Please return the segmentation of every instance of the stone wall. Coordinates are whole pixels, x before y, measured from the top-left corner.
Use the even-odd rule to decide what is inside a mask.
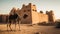
[[[39,13],[39,17],[40,23],[44,22],[48,23],[48,15],[47,14]]]
[[[37,23],[41,23],[44,22],[48,23],[48,15],[39,13],[37,12],[32,11],[32,22],[33,24]]]
[[[7,23],[8,21],[8,15],[0,15],[0,23]]]
[[[39,16],[38,12],[36,12],[32,11],[32,24],[35,24],[40,22],[39,17]]]

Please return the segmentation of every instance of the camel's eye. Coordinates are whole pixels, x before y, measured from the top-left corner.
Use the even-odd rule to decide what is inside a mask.
[[[23,19],[24,17],[24,19],[28,17],[28,15],[24,14]]]

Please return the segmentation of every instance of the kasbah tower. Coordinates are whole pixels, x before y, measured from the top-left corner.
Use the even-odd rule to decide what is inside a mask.
[[[27,5],[23,4],[21,9],[17,8],[19,9],[13,8],[10,13],[10,14],[14,14],[14,12],[18,14],[21,19],[21,23],[24,24],[33,24],[45,22],[48,23],[54,23],[55,22],[55,18],[54,13],[52,10],[48,11],[46,11],[46,14],[43,14],[43,11],[37,12],[36,5],[34,5],[31,3],[30,3]]]

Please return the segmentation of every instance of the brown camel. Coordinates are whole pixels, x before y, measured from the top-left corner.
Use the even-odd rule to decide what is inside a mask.
[[[15,31],[16,29],[16,25],[18,22],[19,29],[20,31],[20,21],[21,23],[20,19],[21,20],[17,14],[16,13],[13,15],[9,15],[8,20],[7,27],[7,31],[9,26],[10,30],[12,30],[11,25],[12,23],[15,24]]]

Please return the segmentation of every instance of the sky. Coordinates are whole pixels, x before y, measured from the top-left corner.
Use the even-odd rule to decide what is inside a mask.
[[[10,10],[14,7],[19,8],[21,9],[23,4],[28,5],[30,3],[35,4],[38,12],[41,10],[44,12],[48,11],[53,10],[55,15],[55,18],[58,19],[60,18],[60,0],[0,0],[0,14],[9,14]]]

